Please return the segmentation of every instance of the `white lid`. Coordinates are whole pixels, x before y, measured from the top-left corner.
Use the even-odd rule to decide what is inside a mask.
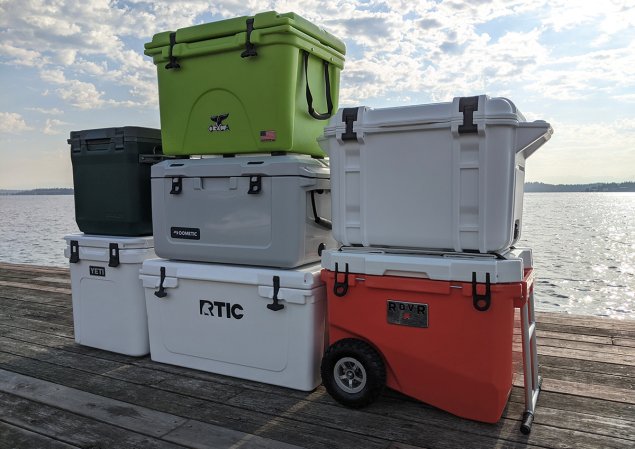
[[[299,176],[313,178],[330,178],[330,172],[328,162],[322,159],[315,159],[305,155],[282,155],[278,156],[264,155],[255,156],[251,155],[227,158],[219,156],[192,159],[167,160],[152,166],[151,173],[152,178],[181,177],[231,177],[256,175],[265,176]]]
[[[323,284],[320,278],[321,265],[313,264],[291,269],[282,269],[234,265],[227,265],[176,261],[163,259],[149,259],[144,262],[140,272],[141,276],[160,276],[161,267],[165,267],[165,276],[173,278],[195,280],[263,286],[273,286],[273,277],[277,275],[280,279],[280,287],[297,289],[310,290]],[[167,283],[165,287],[171,287]]]
[[[64,238],[69,246],[71,241],[77,241],[80,248],[82,247],[103,248],[109,248],[110,244],[115,243],[117,244],[120,250],[126,249],[154,248],[153,236],[142,236],[134,237],[116,236],[90,235],[82,233],[73,234],[67,235]]]
[[[400,253],[389,253],[382,249],[368,248],[345,248],[341,251],[335,250],[325,250],[322,254],[322,266],[333,272],[338,264],[338,272],[345,272],[347,263],[349,273],[354,273],[383,276],[382,275],[424,278],[434,280],[472,282],[472,272],[477,274],[477,282],[486,282],[486,273],[490,273],[490,283],[505,283],[522,281],[524,277],[524,268],[528,268],[527,263],[531,264],[531,250],[523,249],[512,250],[504,254],[500,260],[496,255],[482,254],[474,255],[461,253],[433,254],[418,254],[406,252]]]

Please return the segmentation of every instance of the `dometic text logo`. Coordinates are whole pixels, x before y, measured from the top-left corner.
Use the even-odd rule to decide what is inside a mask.
[[[229,113],[225,113],[227,114],[222,114],[210,116],[210,120],[214,123],[208,127],[209,132],[230,131],[229,125],[221,123],[229,117]]]
[[[105,269],[104,267],[94,266],[89,266],[89,274],[93,276],[100,276],[105,277]]]
[[[178,239],[185,239],[200,240],[200,229],[196,228],[172,227],[171,228],[171,237]]]
[[[244,311],[243,307],[239,304],[232,304],[228,302],[204,300],[200,300],[200,315],[208,316],[212,317],[242,319],[245,314],[239,313]]]

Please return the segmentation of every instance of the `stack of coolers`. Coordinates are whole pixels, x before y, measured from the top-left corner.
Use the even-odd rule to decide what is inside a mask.
[[[533,305],[533,275],[531,250],[512,247],[521,235],[525,160],[551,137],[552,129],[545,121],[528,122],[510,100],[484,96],[455,98],[452,102],[387,109],[347,108],[339,111],[326,128],[319,144],[330,155],[333,235],[344,247],[322,252],[323,278],[327,285],[329,346],[322,362],[322,376],[326,389],[338,401],[357,408],[373,402],[384,385],[462,417],[487,422],[499,421],[512,387],[512,349],[515,308],[521,308],[525,361],[526,411],[521,430],[528,433],[539,388],[535,348]]]
[[[67,235],[65,253],[70,265],[75,341],[80,344],[133,356],[141,356],[150,353],[144,292],[138,280],[138,272],[145,259],[156,257],[153,248],[150,179],[151,165],[162,159],[160,130],[136,127],[121,127],[75,131],[70,133],[71,157],[73,170],[76,224],[82,233]]]
[[[319,262],[323,249],[336,247],[330,231],[330,177],[328,164],[316,140],[337,105],[340,71],[343,65],[345,46],[338,39],[296,15],[270,12],[157,34],[146,46],[146,54],[152,56],[157,67],[163,144],[165,154],[192,156],[188,159],[165,161],[152,167],[152,204],[155,250],[160,259],[145,260],[140,275],[146,298],[152,360],[309,391],[320,383],[320,361],[325,348],[326,295]]]

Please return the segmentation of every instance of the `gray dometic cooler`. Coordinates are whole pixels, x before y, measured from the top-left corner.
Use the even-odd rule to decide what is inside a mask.
[[[319,261],[322,249],[335,247],[336,243],[331,236],[330,172],[327,161],[300,155],[216,157],[163,162],[152,167],[152,203],[155,250],[158,257],[180,260],[290,268]]]

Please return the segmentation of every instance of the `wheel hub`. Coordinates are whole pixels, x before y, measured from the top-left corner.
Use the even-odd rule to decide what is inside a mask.
[[[356,359],[351,357],[344,357],[338,360],[333,369],[334,378],[338,387],[343,391],[349,394],[354,394],[360,392],[365,388],[367,381],[367,374],[363,364]]]

